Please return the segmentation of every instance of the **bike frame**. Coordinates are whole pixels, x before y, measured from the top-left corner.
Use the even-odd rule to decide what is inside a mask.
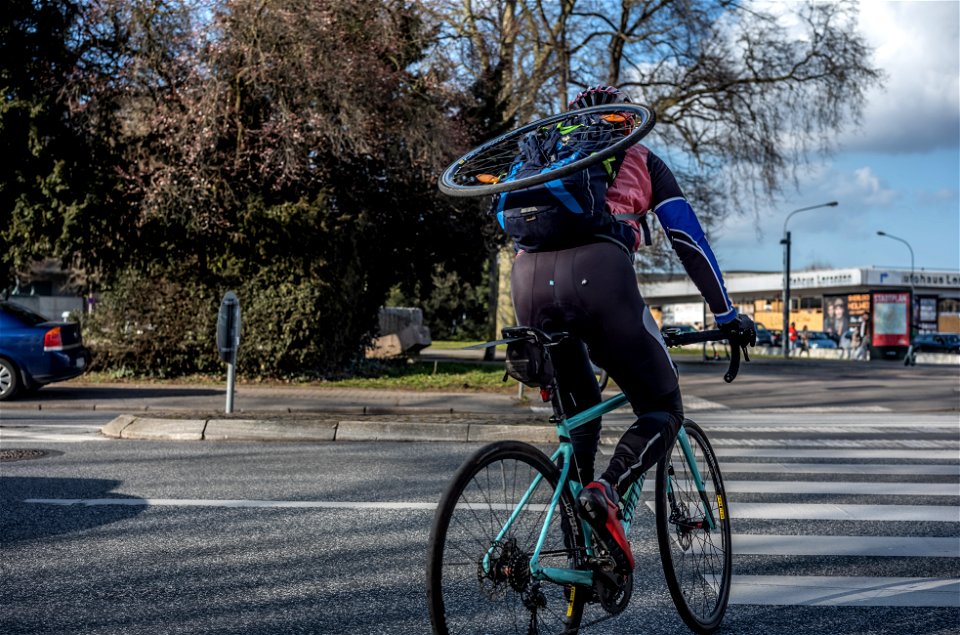
[[[560,445],[550,458],[555,463],[559,458],[563,457],[559,485],[554,492],[535,548],[530,561],[530,569],[534,578],[561,584],[572,584],[588,586],[593,585],[593,572],[588,570],[548,567],[540,567],[539,558],[553,515],[560,502],[563,487],[566,483],[575,500],[583,485],[568,478],[573,460],[573,447],[569,436],[571,431],[628,403],[627,397],[621,393],[567,419],[558,416],[555,420]],[[716,527],[710,506],[707,502],[705,486],[684,428],[680,426],[677,439],[704,504],[706,519],[711,530]],[[630,487],[623,497],[625,516],[623,520],[624,531],[627,535],[633,520],[633,514],[645,480],[645,475]],[[497,542],[505,537],[516,519],[542,481],[542,475],[537,475],[496,537]],[[584,533],[587,552],[591,551],[589,544],[590,527],[581,519],[581,529]],[[484,568],[488,568],[493,546],[484,557]],[[668,480],[668,494],[671,486]]]

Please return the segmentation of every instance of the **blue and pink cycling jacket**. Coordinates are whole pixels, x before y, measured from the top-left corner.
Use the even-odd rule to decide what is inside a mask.
[[[637,144],[629,148],[615,180],[606,193],[607,206],[614,217],[634,229],[635,239],[631,251],[639,250],[642,240],[642,230],[639,218],[652,210],[658,219],[688,275],[700,291],[719,325],[736,319],[737,312],[729,298],[717,260],[707,241],[703,230],[692,208],[685,198],[673,174],[663,161],[645,146]]]

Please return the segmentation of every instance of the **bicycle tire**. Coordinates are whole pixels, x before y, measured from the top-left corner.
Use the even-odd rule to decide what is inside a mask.
[[[485,196],[532,186],[562,177],[584,169],[617,153],[623,152],[648,134],[655,124],[655,115],[651,109],[637,104],[622,103],[596,106],[557,114],[530,123],[489,140],[460,157],[444,170],[439,180],[439,188],[445,194],[455,197],[472,197]],[[629,133],[613,143],[583,158],[549,171],[517,180],[486,183],[477,180],[476,176],[505,173],[518,154],[518,143],[524,135],[537,129],[567,120],[574,116],[589,115],[613,115],[619,113],[630,113],[637,119]]]
[[[533,598],[529,577],[529,556],[538,539],[548,506],[561,474],[547,456],[533,446],[515,441],[502,441],[481,448],[461,466],[442,497],[436,512],[429,540],[427,570],[427,596],[433,631],[439,635],[466,633],[527,633],[532,613],[523,604],[523,593]],[[588,592],[545,582],[540,585],[544,607],[537,609],[537,633],[577,634]],[[572,495],[565,488],[560,507],[554,514],[540,558],[542,566],[567,567],[573,550],[583,554],[583,534],[579,531],[568,532],[574,537],[572,545],[565,545],[561,523],[574,527]],[[544,476],[528,504],[515,520],[510,532],[497,544],[494,539],[536,474]],[[484,557],[492,553],[492,559],[484,567]]]
[[[656,516],[658,543],[666,581],[672,598],[683,621],[694,632],[705,635],[719,628],[729,601],[732,562],[730,516],[722,478],[716,456],[702,429],[693,421],[685,420],[684,424],[707,494],[702,498],[695,486],[679,443],[658,463],[656,485]],[[717,525],[712,531],[705,527],[704,498],[708,501]],[[667,478],[671,482],[671,493],[667,492]],[[705,562],[695,560],[699,555]],[[700,523],[701,528],[690,528]]]

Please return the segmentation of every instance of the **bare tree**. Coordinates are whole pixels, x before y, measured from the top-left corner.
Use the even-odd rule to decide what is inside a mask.
[[[856,3],[851,1],[763,4],[746,0],[562,0],[513,0],[508,3],[474,0],[427,2],[439,31],[434,60],[455,70],[448,77],[460,86],[471,86],[483,73],[502,72],[500,100],[505,121],[523,121],[559,110],[579,88],[600,83],[619,85],[636,101],[652,106],[659,119],[650,143],[667,148],[679,159],[674,165],[687,192],[709,225],[710,221],[770,199],[795,175],[796,168],[820,152],[829,151],[840,130],[859,121],[867,89],[882,80],[882,73],[870,64],[870,50],[856,28]]]

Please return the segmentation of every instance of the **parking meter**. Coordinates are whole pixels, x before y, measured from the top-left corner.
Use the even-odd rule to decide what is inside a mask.
[[[240,328],[241,322],[239,301],[234,291],[228,291],[224,296],[218,314],[216,339],[218,351],[222,360],[230,365],[235,363],[240,340]]]
[[[228,291],[224,296],[218,313],[216,339],[218,352],[222,360],[227,363],[227,380],[226,413],[233,413],[233,398],[235,379],[235,365],[240,341],[241,317],[239,300],[233,291]]]

